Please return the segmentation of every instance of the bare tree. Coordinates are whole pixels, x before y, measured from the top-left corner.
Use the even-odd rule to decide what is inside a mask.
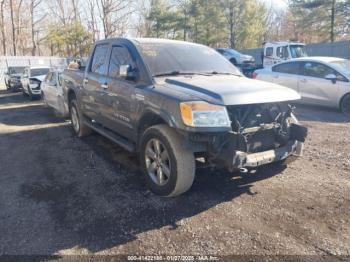
[[[32,50],[31,52],[33,56],[35,56],[37,47],[35,39],[36,30],[35,29],[37,24],[41,21],[46,17],[46,14],[45,14],[38,19],[36,21],[35,16],[35,12],[39,5],[41,4],[42,0],[31,0],[30,5],[30,10],[31,28],[31,34]]]
[[[5,0],[1,0],[0,5],[0,17],[1,29],[2,43],[3,53],[5,56],[7,52],[6,45],[5,28],[4,12],[4,8]]]
[[[88,15],[87,13],[88,19],[88,28],[91,30],[92,34],[92,38],[93,42],[94,42],[99,39],[98,34],[99,34],[97,22],[96,16],[95,1],[93,0],[87,0],[88,8]]]
[[[16,56],[16,36],[15,31],[16,31],[14,19],[13,8],[13,0],[10,0],[10,13],[11,19],[12,33],[12,37],[13,51],[13,55]]]
[[[129,21],[129,17],[134,11],[131,4],[132,0],[96,0],[96,4],[98,9],[99,16],[102,22],[103,27],[104,37],[107,38],[112,36],[125,34],[126,28]]]

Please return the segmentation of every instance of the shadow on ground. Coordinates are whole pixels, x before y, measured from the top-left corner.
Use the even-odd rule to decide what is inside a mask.
[[[223,171],[212,171],[208,169],[201,169],[197,171],[196,179],[190,191],[183,195],[175,198],[160,198],[149,192],[144,186],[136,157],[131,155],[101,136],[95,134],[82,140],[74,137],[69,126],[61,126],[1,135],[0,164],[4,170],[0,178],[0,197],[13,204],[1,206],[2,212],[1,222],[2,226],[2,238],[7,241],[0,253],[5,253],[16,246],[25,253],[52,254],[59,251],[76,247],[84,248],[91,252],[96,252],[115,247],[137,239],[137,235],[148,231],[166,227],[166,230],[174,230],[181,226],[180,220],[197,215],[214,207],[219,204],[233,199],[243,194],[255,195],[250,189],[255,182],[275,176],[283,170],[283,166],[273,165],[262,168],[255,174],[234,174]],[[14,166],[9,161],[15,157],[22,160]],[[19,220],[25,222],[17,224]]]
[[[312,121],[328,123],[345,123],[350,122],[350,115],[346,115],[342,114],[339,110],[331,108],[324,107],[318,106],[305,105],[297,104],[295,109],[296,115],[300,121]]]

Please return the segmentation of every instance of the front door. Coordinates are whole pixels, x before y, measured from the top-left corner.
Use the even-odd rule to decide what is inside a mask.
[[[327,79],[325,79],[326,75],[335,74],[335,71],[331,68],[323,64],[316,62],[304,62],[301,69],[301,74],[298,81],[298,89],[303,101],[306,103],[313,104],[328,106],[333,106],[335,101],[337,100],[338,88],[338,84],[331,81]]]

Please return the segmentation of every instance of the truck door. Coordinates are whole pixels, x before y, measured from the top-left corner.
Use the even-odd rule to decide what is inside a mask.
[[[103,90],[101,86],[107,73],[108,67],[108,63],[109,43],[103,43],[95,46],[91,61],[90,62],[83,79],[83,86],[81,98],[81,102],[83,109],[84,113],[90,118],[97,121],[97,122],[101,122],[101,95],[103,95]]]
[[[116,45],[112,46],[108,71],[108,75],[104,84],[103,109],[102,108],[103,117],[109,128],[119,134],[127,138],[131,138],[134,132],[133,128],[134,124],[132,122],[133,117],[132,116],[135,110],[135,90],[136,82],[132,80],[128,80],[126,77],[121,71],[127,67],[131,70],[136,70],[136,63],[128,49],[124,46],[120,45]]]

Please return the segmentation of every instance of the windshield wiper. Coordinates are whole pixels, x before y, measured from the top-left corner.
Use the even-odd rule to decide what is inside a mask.
[[[210,72],[206,72],[206,74],[219,75],[229,75],[240,76],[240,77],[243,75],[239,74],[236,74],[228,72],[220,72],[216,71],[212,71]]]
[[[154,77],[167,76],[185,75],[192,75],[195,73],[187,72],[175,71],[177,70],[163,73],[161,73],[153,75]]]

